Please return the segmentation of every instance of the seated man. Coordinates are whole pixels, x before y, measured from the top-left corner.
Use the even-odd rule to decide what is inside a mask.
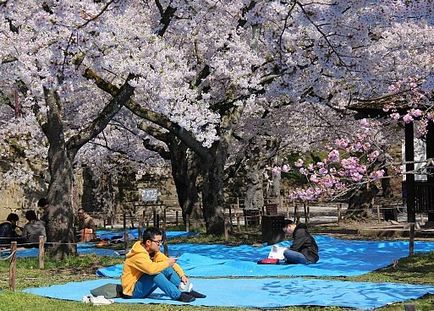
[[[85,242],[87,242],[94,239],[96,235],[96,225],[92,217],[83,210],[85,209],[80,208],[77,213],[78,217],[77,225],[77,229],[80,235],[80,241]]]
[[[17,225],[18,219],[19,221],[19,217],[18,215],[14,213],[10,213],[7,217],[6,221],[0,224],[0,245],[6,246],[10,246],[11,241],[16,241],[21,242],[21,229]]]
[[[40,220],[39,221],[36,214],[34,210],[30,210],[26,211],[25,216],[28,221],[28,223],[24,225],[23,230],[23,237],[27,243],[36,243],[32,246],[36,246],[39,242],[39,237],[42,236],[46,237],[46,230],[44,224],[45,223]]]
[[[156,228],[149,228],[144,231],[142,241],[137,241],[133,246],[131,250],[126,256],[121,279],[123,292],[125,296],[133,298],[143,298],[147,297],[158,287],[172,299],[184,302],[190,302],[196,300],[194,299],[207,297],[193,290],[186,292],[181,292],[180,288],[182,288],[190,282],[181,267],[176,263],[174,258],[169,258],[160,252],[160,246],[162,242],[162,232]]]
[[[292,245],[284,251],[284,256],[287,263],[304,264],[316,263],[319,259],[318,251],[318,247],[314,239],[307,230],[307,226],[302,223],[296,225],[290,220],[285,220],[283,231],[288,235],[292,235],[293,241]]]

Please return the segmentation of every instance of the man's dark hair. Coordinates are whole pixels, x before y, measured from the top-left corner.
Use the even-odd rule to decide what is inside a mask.
[[[37,216],[35,212],[36,211],[30,210],[28,210],[27,212],[26,210],[25,217],[28,221],[37,220]]]
[[[7,221],[11,222],[13,221],[17,222],[19,220],[19,216],[18,215],[14,213],[10,213],[7,217]]]
[[[44,207],[49,204],[48,200],[45,198],[41,198],[40,200],[39,198],[38,204],[37,202],[38,207]]]
[[[286,226],[294,224],[294,222],[293,221],[289,219],[285,219],[284,222],[284,223],[283,227],[287,227]]]
[[[163,235],[161,230],[157,228],[152,227],[148,227],[143,233],[142,240],[144,244],[147,240],[154,240],[155,236],[158,235]]]

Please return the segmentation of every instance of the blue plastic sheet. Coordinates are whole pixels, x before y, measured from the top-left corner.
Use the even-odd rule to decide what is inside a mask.
[[[271,246],[261,246],[257,247],[246,245],[232,247],[218,244],[211,245],[205,244],[179,244],[169,245],[169,256],[178,257],[178,262],[189,276],[200,277],[216,277],[239,276],[247,277],[288,276],[356,276],[387,266],[402,257],[408,256],[408,241],[378,241],[344,240],[326,236],[314,236],[320,248],[320,259],[318,263],[309,265],[257,265],[257,261],[268,256]],[[115,266],[98,269],[97,274],[106,277],[120,277],[122,270],[122,265]],[[416,241],[415,246],[415,252],[428,252],[434,250],[434,242],[424,242]],[[281,246],[289,246],[291,242],[287,241],[280,243]]]
[[[105,239],[109,240],[116,239],[123,239],[124,231],[122,230],[97,230],[96,233],[96,237],[100,239]],[[185,237],[197,235],[198,234],[194,232],[178,231],[166,231],[166,235],[168,239],[178,237]],[[129,238],[132,239],[137,239],[139,234],[138,229],[128,229]]]
[[[95,243],[87,242],[89,243],[77,243],[77,251],[79,255],[94,254],[98,256],[118,256],[122,255],[122,251],[119,251],[107,248],[97,248]],[[97,230],[97,237],[101,239],[108,239],[110,240],[123,239],[123,231],[105,230]],[[26,249],[21,249],[17,250],[17,257],[23,258],[24,257],[38,257],[38,248],[28,248]],[[182,237],[193,236],[197,234],[193,232],[177,231],[167,231],[166,235],[168,239],[178,237]],[[138,229],[129,229],[129,239],[133,240],[137,239],[138,235]],[[3,252],[1,256],[8,256],[10,252]]]
[[[195,289],[207,295],[205,299],[197,299],[190,305],[216,307],[239,307],[262,308],[274,308],[292,306],[334,306],[354,308],[366,310],[383,306],[388,304],[417,298],[427,293],[434,293],[434,286],[404,284],[337,281],[297,278],[287,279],[276,279],[272,278],[256,279],[223,279],[191,279]],[[108,283],[119,283],[119,280],[109,279],[100,279],[89,281],[68,283],[63,285],[58,285],[47,287],[26,289],[24,292],[47,297],[68,300],[81,301],[82,297],[90,294],[90,290]],[[173,300],[157,289],[148,299],[115,299],[116,303],[147,303],[183,304]]]

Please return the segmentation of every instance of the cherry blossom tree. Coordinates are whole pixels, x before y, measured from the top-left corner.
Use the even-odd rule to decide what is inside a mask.
[[[398,1],[386,0],[379,2],[353,0],[347,1],[191,1],[187,2],[179,0],[150,2],[133,0],[79,1],[29,1],[22,3],[6,0],[0,3],[0,27],[2,90],[11,103],[15,102],[13,92],[23,83],[19,97],[20,109],[25,117],[33,106],[47,117],[46,123],[35,108],[35,120],[45,126],[51,175],[49,196],[55,205],[68,207],[69,183],[57,188],[52,186],[58,178],[53,167],[59,166],[58,157],[68,160],[58,168],[71,173],[73,161],[79,149],[96,136],[123,105],[136,115],[162,127],[197,154],[202,163],[204,215],[209,233],[223,232],[224,171],[235,129],[244,116],[253,114],[261,107],[269,107],[273,113],[279,113],[277,108],[298,103],[325,105],[344,110],[352,102],[379,99],[389,94],[389,88],[393,83],[412,77],[424,80],[423,87],[432,91],[433,51],[434,44],[432,1]],[[62,152],[53,150],[58,145]],[[63,221],[70,222],[68,215]]]
[[[305,202],[323,200],[347,200],[349,204],[348,212],[352,216],[366,214],[373,197],[379,192],[376,182],[386,177],[384,171],[399,172],[399,166],[387,153],[387,148],[392,140],[396,139],[395,131],[389,128],[389,135],[385,135],[384,127],[377,122],[362,120],[357,130],[351,135],[336,139],[333,143],[329,145],[326,157],[317,162],[306,162],[302,159],[298,159],[293,165],[292,169],[298,172],[304,177],[304,187],[295,189],[289,196],[293,200]],[[392,178],[391,174],[387,178]]]

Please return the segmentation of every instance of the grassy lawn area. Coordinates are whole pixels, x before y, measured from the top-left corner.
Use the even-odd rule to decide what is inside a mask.
[[[46,260],[45,270],[39,270],[37,258],[18,259],[17,266],[17,292],[8,291],[8,275],[9,261],[0,261],[0,306],[0,310],[44,310],[154,310],[158,311],[167,310],[179,310],[183,311],[194,310],[256,310],[254,309],[228,308],[181,306],[133,304],[115,304],[107,306],[94,306],[81,303],[49,299],[20,292],[23,288],[45,286],[66,283],[72,281],[88,280],[97,278],[95,274],[96,269],[105,266],[122,263],[122,258],[104,257],[98,257],[94,255],[84,255],[86,256],[71,257],[67,260],[61,261]],[[409,258],[404,258],[385,268],[368,274],[357,277],[337,278],[341,280],[383,282],[398,282],[418,284],[434,284],[434,251],[427,254],[419,254]],[[406,303],[405,304],[413,303],[417,305],[417,310],[434,311],[434,294]],[[325,308],[319,307],[291,307],[278,310],[294,311],[299,310],[348,310],[343,308],[329,307]],[[221,239],[217,237],[206,237],[202,236],[193,238],[194,242],[221,243]],[[378,310],[396,311],[404,309],[404,303],[384,307]],[[246,243],[249,238],[238,237],[228,242],[232,244],[237,244],[241,241]],[[193,242],[190,237],[188,242]]]

